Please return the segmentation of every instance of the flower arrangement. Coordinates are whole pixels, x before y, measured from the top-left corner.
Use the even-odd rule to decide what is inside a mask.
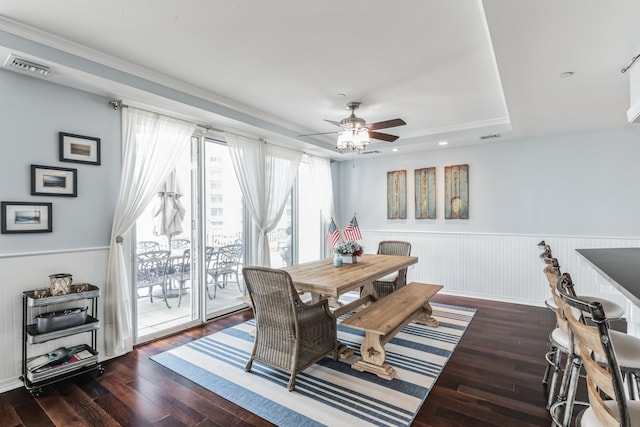
[[[341,256],[346,255],[361,256],[363,252],[363,248],[360,244],[355,241],[349,240],[350,241],[341,242],[337,244],[334,248],[334,253]]]

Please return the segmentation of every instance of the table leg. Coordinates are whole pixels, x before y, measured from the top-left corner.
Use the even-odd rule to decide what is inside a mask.
[[[415,323],[421,324],[432,327],[438,327],[440,322],[431,316],[433,311],[428,301],[422,306],[422,310],[414,320]]]
[[[361,297],[366,297],[370,298],[370,301],[373,302],[377,301],[379,298],[376,291],[373,285],[373,282],[367,282],[362,288],[361,293]]]
[[[328,297],[329,306],[332,308],[339,308],[343,306],[345,304],[340,301],[339,301],[337,297]]]
[[[385,362],[386,354],[383,343],[381,341],[381,336],[367,331],[365,334],[365,338],[361,346],[361,358],[352,364],[352,368],[362,372],[369,372],[375,374],[379,377],[389,380],[393,379],[397,374],[395,369]]]

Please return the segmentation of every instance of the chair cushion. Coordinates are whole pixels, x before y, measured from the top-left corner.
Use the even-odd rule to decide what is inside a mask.
[[[557,309],[557,305],[555,303],[553,296],[551,296],[545,300],[545,303],[546,307],[554,311]]]
[[[563,353],[568,353],[569,343],[569,337],[563,330],[559,328],[555,328],[550,335],[550,340],[554,346],[558,347]]]
[[[610,331],[611,340],[614,348],[619,366],[624,371],[632,370],[636,371],[640,371],[640,338],[617,331]]]
[[[631,371],[640,372],[640,358],[637,356],[640,355],[640,338],[634,337],[618,331],[610,331],[611,340],[616,353],[618,363],[622,371]],[[552,343],[566,353],[569,345],[569,337],[561,328],[555,328],[550,335],[550,339]],[[603,365],[607,361],[597,356],[597,361]]]
[[[579,295],[578,298],[590,302],[597,301],[601,303],[603,307],[604,311],[606,315],[609,320],[617,320],[622,318],[625,314],[625,310],[621,306],[614,302],[600,297]],[[590,313],[584,313],[586,317],[590,317]]]
[[[580,422],[580,427],[602,427],[603,425],[597,417],[592,408],[590,407],[583,412]],[[631,426],[640,427],[640,401],[627,401],[630,414]],[[606,401],[605,404],[610,407],[615,411],[617,410],[617,404],[612,400],[610,401]]]
[[[383,278],[376,279],[377,282],[393,282],[397,279],[398,275],[398,272],[394,272],[382,277]]]

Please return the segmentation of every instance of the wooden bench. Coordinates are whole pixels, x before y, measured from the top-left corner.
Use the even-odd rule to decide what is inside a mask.
[[[385,362],[386,356],[384,345],[392,339],[404,326],[413,321],[435,327],[439,326],[438,322],[431,317],[432,310],[428,300],[444,286],[412,282],[356,313],[341,323],[342,325],[365,331],[365,337],[361,347],[361,358],[352,364],[353,368],[360,371],[373,373],[382,378],[390,380],[396,376],[396,370]]]

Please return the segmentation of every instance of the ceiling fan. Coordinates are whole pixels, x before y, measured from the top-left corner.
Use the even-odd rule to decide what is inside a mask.
[[[347,104],[347,108],[351,110],[351,115],[348,117],[343,119],[339,122],[331,120],[325,119],[325,121],[340,127],[344,130],[340,131],[308,134],[297,136],[308,136],[317,135],[338,133],[349,130],[354,131],[368,131],[369,138],[392,142],[398,139],[400,137],[389,134],[375,131],[379,129],[383,129],[405,125],[405,121],[399,118],[367,124],[365,120],[356,116],[355,111],[361,104],[361,102],[351,102]]]

